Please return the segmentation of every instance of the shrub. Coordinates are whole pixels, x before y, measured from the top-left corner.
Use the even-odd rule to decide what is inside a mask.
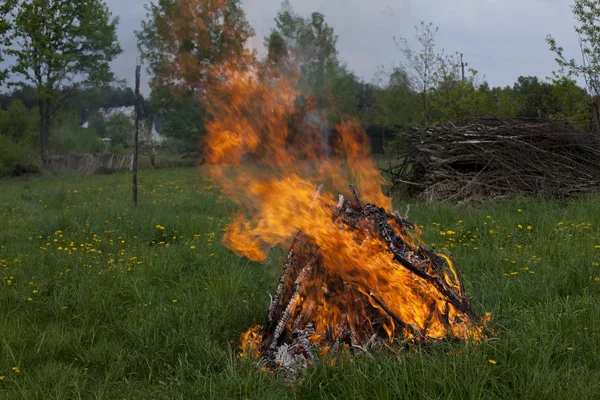
[[[19,176],[31,173],[36,173],[40,170],[37,156],[31,147],[23,142],[17,142],[6,136],[0,135],[0,177],[13,176]]]
[[[110,147],[110,153],[117,155],[124,155],[128,154],[128,151],[124,148],[122,144],[118,144]]]
[[[104,142],[99,138],[94,129],[90,128],[82,128],[75,119],[69,118],[60,126],[54,130],[53,135],[54,139],[51,143],[56,153],[61,154],[78,154],[102,152],[105,148]]]

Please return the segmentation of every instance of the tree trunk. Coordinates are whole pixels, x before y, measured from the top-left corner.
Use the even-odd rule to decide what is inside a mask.
[[[593,125],[593,129],[596,133],[600,133],[600,97],[596,96],[594,96],[592,103]]]
[[[50,127],[50,113],[49,104],[48,100],[38,100],[40,120],[40,155],[42,159],[47,155],[49,143]]]

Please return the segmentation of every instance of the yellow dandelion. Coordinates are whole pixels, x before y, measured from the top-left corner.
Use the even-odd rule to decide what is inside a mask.
[[[488,359],[488,362],[493,365],[496,365],[497,363],[496,361],[492,359]]]

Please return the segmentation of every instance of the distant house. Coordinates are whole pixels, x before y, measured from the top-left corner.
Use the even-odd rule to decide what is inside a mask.
[[[140,120],[140,126],[139,139],[142,144],[161,144],[165,140],[163,136],[160,135],[160,120],[154,115],[151,120]],[[123,106],[125,107],[105,108],[100,108],[96,115],[100,116],[106,120],[118,115],[123,115],[130,118],[133,126],[135,126],[135,106]],[[82,126],[82,128],[88,128],[90,124],[87,120]],[[105,137],[103,140],[108,143],[110,139]],[[132,138],[134,134],[132,130]]]

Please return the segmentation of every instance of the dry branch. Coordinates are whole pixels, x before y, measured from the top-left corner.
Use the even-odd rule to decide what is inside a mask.
[[[315,361],[315,357],[326,348],[332,351],[342,348],[365,351],[369,347],[379,347],[393,340],[399,340],[405,343],[426,343],[435,339],[456,337],[465,338],[465,332],[472,329],[475,336],[480,330],[480,320],[473,313],[456,269],[433,251],[408,239],[415,226],[407,220],[408,209],[403,217],[397,211],[392,214],[372,204],[364,204],[351,185],[352,200],[346,200],[340,194],[337,206],[331,206],[332,223],[343,231],[351,232],[356,243],[377,242],[378,257],[389,258],[393,264],[386,267],[382,263],[376,275],[367,277],[361,271],[330,269],[320,249],[308,235],[299,232],[295,237],[285,261],[275,296],[272,298],[266,318],[260,329],[259,339],[254,344],[260,355],[261,364],[283,376],[286,381],[293,382],[304,369]],[[424,297],[411,303],[404,302],[403,292]],[[392,270],[406,270],[401,275],[395,275]],[[424,312],[425,318],[416,317]]]
[[[523,195],[542,195],[554,197],[569,197],[587,193],[596,193],[600,191],[600,137],[596,134],[579,131],[562,121],[522,119],[470,118],[451,124],[432,127],[415,127],[408,134],[408,150],[402,165],[388,172],[397,186],[402,188],[409,194],[431,201],[469,202]]]

